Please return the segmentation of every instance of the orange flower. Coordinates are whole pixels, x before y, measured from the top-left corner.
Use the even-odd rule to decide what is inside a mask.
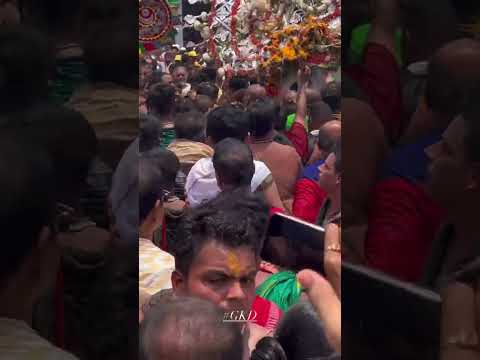
[[[301,49],[300,49],[298,53],[299,57],[303,59],[307,59],[309,55],[308,54],[305,50]]]
[[[290,43],[294,46],[298,46],[300,41],[298,37],[293,37],[290,39]]]
[[[275,55],[271,57],[271,61],[275,63],[280,63],[282,60],[281,56],[278,54]]]
[[[295,30],[294,26],[288,26],[282,31],[287,35],[291,35]]]
[[[290,46],[287,46],[282,49],[282,51],[283,57],[290,61],[295,60],[296,58],[296,52],[294,48]]]

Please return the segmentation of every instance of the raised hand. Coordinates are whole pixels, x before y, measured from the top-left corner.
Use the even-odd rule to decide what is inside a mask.
[[[297,79],[299,87],[303,87],[303,86],[307,85],[311,78],[312,72],[310,67],[306,65],[305,66],[301,66],[297,74]]]
[[[316,310],[321,320],[325,327],[325,333],[327,338],[334,349],[339,353],[341,353],[341,303],[330,283],[317,273],[311,270],[303,270],[297,274],[297,278],[301,285],[304,289],[310,301]]]

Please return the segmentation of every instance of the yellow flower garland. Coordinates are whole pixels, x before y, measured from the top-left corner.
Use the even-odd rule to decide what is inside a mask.
[[[297,25],[290,25],[281,30],[277,30],[267,33],[270,40],[265,49],[271,56],[262,62],[263,67],[267,67],[287,61],[304,60],[308,59],[311,55],[321,52],[337,52],[340,47],[340,35],[331,30],[326,22],[321,21],[314,17],[309,17],[303,24]],[[336,55],[331,57],[335,59]]]

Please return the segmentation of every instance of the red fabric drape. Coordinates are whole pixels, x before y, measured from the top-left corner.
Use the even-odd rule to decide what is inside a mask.
[[[383,124],[386,134],[391,141],[399,140],[398,139],[405,127],[403,114],[402,91],[400,69],[394,55],[386,48],[382,45],[374,43],[369,43],[365,51],[363,62],[360,64],[351,66],[346,69],[346,73],[364,92],[369,98],[371,105],[378,115]]]
[[[304,163],[308,162],[309,152],[308,135],[306,130],[304,126],[298,122],[294,122],[290,130],[286,132],[286,135],[296,150],[302,160],[303,164]]]
[[[311,223],[315,223],[316,221],[322,205],[326,198],[327,194],[316,182],[310,179],[304,178],[297,181],[294,190],[294,200],[292,210],[294,216]]]
[[[369,216],[368,232],[365,247],[365,255],[369,265],[379,270],[405,281],[415,282],[421,279],[432,242],[445,216],[445,211],[435,203],[420,186],[399,177],[378,182],[373,191]]]

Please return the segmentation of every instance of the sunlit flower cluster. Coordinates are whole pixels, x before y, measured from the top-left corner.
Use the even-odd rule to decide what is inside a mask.
[[[307,62],[321,59],[321,65],[330,66],[338,62],[340,50],[340,40],[339,33],[331,29],[326,22],[320,21],[314,17],[308,17],[305,22],[297,25],[290,25],[281,30],[272,31],[269,35],[270,42],[264,49],[264,57],[263,66],[268,67],[281,64],[286,61],[290,62],[299,60]]]

